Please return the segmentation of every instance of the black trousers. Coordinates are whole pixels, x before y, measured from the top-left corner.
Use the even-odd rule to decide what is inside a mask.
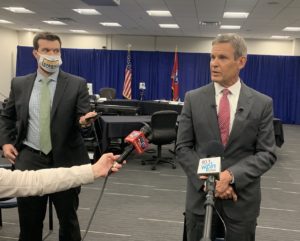
[[[255,241],[256,219],[252,220],[240,221],[232,220],[224,215],[222,217],[225,223],[226,227],[226,232],[225,232],[223,224],[217,215],[214,213],[212,221],[212,229],[211,240],[213,241],[219,238],[225,238],[226,241]],[[200,215],[196,215],[186,211],[185,218],[185,230],[184,235],[187,235],[182,240],[193,241],[200,241],[203,236],[203,232],[205,216]]]
[[[77,211],[79,204],[79,199],[78,195],[80,192],[80,187],[76,188],[73,188],[66,191],[50,194],[53,203],[59,220],[59,241],[80,241],[81,239],[80,229],[76,211]],[[48,195],[43,196],[18,198],[18,206],[20,229],[19,241],[42,241],[43,227],[43,221],[45,217],[47,206]],[[20,151],[16,161],[16,169],[25,170],[35,170],[50,167],[52,166],[52,159],[51,155],[46,156],[34,152],[27,148],[25,148]]]

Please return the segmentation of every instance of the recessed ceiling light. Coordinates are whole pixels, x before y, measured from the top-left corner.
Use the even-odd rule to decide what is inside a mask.
[[[238,25],[222,25],[221,24],[220,29],[239,29],[242,27]]]
[[[284,31],[296,31],[294,32],[299,31],[300,31],[300,27],[287,27],[282,30]]]
[[[66,25],[64,22],[51,20],[49,21],[42,21],[45,23],[52,25]]]
[[[203,26],[220,26],[221,24],[221,22],[219,21],[200,21],[199,24]]]
[[[7,24],[12,24],[12,22],[10,21],[5,20],[1,19],[0,18],[0,23]]]
[[[69,31],[76,33],[87,33],[87,31],[85,30],[72,30],[72,29]]]
[[[115,27],[121,27],[121,25],[119,23],[115,22],[102,22],[98,23],[104,26]]]
[[[247,18],[249,14],[248,12],[224,12],[223,17],[224,18]]]
[[[72,10],[80,14],[85,15],[100,15],[102,14],[95,9],[74,9]]]
[[[28,9],[21,7],[3,7],[3,9],[16,13],[34,13],[34,12]]]
[[[180,27],[176,24],[159,24],[160,28],[166,28],[177,29]]]
[[[151,16],[164,17],[170,17],[173,15],[169,12],[171,11],[157,10],[149,10],[145,12],[149,13],[147,14]]]
[[[33,28],[23,28],[24,30],[32,32],[41,32],[42,30],[41,29]]]
[[[289,36],[284,36],[274,35],[270,37],[273,39],[287,39],[291,37]]]

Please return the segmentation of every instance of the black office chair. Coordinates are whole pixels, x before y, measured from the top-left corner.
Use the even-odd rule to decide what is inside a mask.
[[[107,87],[103,87],[105,88],[101,88],[99,91],[100,98],[115,99],[116,97],[116,89]]]
[[[175,169],[176,165],[174,159],[170,157],[162,157],[162,145],[169,144],[175,141],[177,133],[176,132],[176,126],[178,113],[176,111],[168,110],[164,110],[162,111],[158,111],[154,113],[151,117],[151,123],[150,123],[152,131],[152,138],[151,143],[157,145],[157,156],[154,156],[154,159],[150,160],[142,161],[143,166],[144,165],[148,162],[152,162],[153,164],[151,169],[156,171],[156,166],[157,164],[162,162],[171,164],[173,169]]]

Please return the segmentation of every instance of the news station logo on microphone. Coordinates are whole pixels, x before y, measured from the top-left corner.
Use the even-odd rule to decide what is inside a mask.
[[[143,132],[134,130],[136,131],[132,131],[125,139],[125,142],[130,143],[134,146],[136,151],[140,154],[144,152],[147,149],[148,145],[148,141],[145,136]]]
[[[199,163],[197,173],[198,175],[207,176],[212,175],[217,177],[218,179],[221,169],[221,157],[211,157],[207,158],[203,158],[199,160]]]

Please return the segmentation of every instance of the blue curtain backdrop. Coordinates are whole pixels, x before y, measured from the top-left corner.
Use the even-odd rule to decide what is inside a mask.
[[[249,55],[247,64],[241,73],[241,77],[246,84],[263,93],[272,97],[274,102],[274,115],[279,118],[285,123],[296,124],[300,124],[300,57],[288,56],[279,56]],[[127,51],[84,49],[72,49],[62,48],[62,55],[63,62],[62,69],[67,72],[84,77],[88,82],[93,83],[93,90],[96,94],[101,87],[113,87],[117,89],[117,98],[122,98],[122,91],[125,71]],[[171,81],[170,77],[173,65],[174,53],[153,51],[131,51],[132,73],[132,94],[134,99],[139,99],[139,82],[145,82],[147,88],[144,96],[144,100],[163,99],[171,100]],[[179,86],[180,98],[183,102],[186,91],[200,87],[210,82],[209,64],[210,58],[210,54],[196,53],[178,53],[179,63]],[[36,62],[32,54],[32,47],[28,47],[18,46],[17,57],[17,76],[25,75],[32,72],[36,71]]]

